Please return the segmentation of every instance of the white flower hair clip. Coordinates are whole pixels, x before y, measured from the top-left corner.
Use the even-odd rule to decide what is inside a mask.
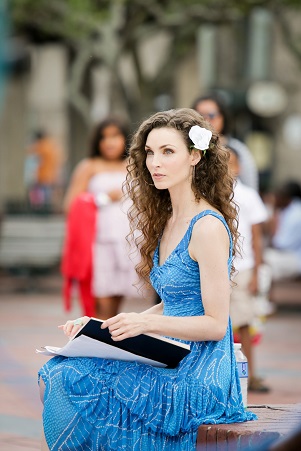
[[[194,145],[190,147],[193,148],[204,151],[204,155],[205,154],[210,145],[210,141],[212,137],[212,133],[209,129],[203,128],[197,125],[194,126],[192,126],[189,132],[189,137],[193,143]]]

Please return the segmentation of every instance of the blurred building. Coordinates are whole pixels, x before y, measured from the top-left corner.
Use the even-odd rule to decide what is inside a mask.
[[[195,45],[188,48],[186,57],[180,60],[169,84],[169,92],[158,92],[153,101],[153,110],[173,107],[189,107],[196,97],[212,89],[217,90],[225,97],[234,115],[234,131],[236,136],[247,142],[253,152],[261,174],[263,188],[288,178],[301,179],[301,90],[300,63],[284,40],[284,34],[268,11],[257,8],[248,18],[237,24],[220,26],[206,25],[200,26],[195,39]],[[32,131],[40,127],[54,137],[65,151],[67,164],[66,178],[75,164],[85,155],[88,132],[88,126],[68,100],[70,88],[70,55],[62,43],[54,42],[24,45],[28,64],[11,72],[11,77],[6,81],[5,97],[0,115],[0,209],[11,199],[21,199],[25,196],[24,173],[25,151]],[[107,94],[110,75],[100,66],[91,68],[88,90],[90,99],[91,122],[112,111]],[[149,75],[150,82],[157,76],[155,67],[160,67],[158,61],[164,59],[170,50],[168,33],[160,33],[141,44],[141,57],[144,61],[143,68]],[[129,61],[125,58],[120,63],[129,90],[135,91],[135,82]],[[301,15],[294,14],[290,19],[291,30],[301,30]],[[113,112],[125,111],[117,100],[113,108]]]
[[[244,21],[234,26],[221,26],[205,25],[200,28],[197,38],[196,55],[189,55],[179,66],[178,77],[176,81],[176,106],[189,106],[197,96],[211,90],[218,91],[225,99],[233,113],[234,134],[247,143],[253,153],[260,172],[262,189],[266,189],[284,180],[291,178],[301,181],[301,79],[300,75],[301,49],[298,56],[293,50],[288,37],[268,11],[258,8]],[[301,28],[301,14],[286,13],[293,39],[298,39],[298,32]]]

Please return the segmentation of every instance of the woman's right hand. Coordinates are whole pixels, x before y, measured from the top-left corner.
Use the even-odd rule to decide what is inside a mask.
[[[90,317],[86,316],[79,318],[75,320],[69,320],[63,325],[59,325],[58,328],[63,330],[64,334],[70,339],[81,329],[83,325],[85,325],[90,319]]]
[[[123,196],[122,190],[120,189],[114,189],[116,190],[112,190],[107,193],[110,198],[112,202],[116,202],[120,200]]]

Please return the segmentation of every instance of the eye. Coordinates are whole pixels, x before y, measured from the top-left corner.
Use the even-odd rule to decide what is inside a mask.
[[[152,155],[153,155],[153,151],[150,149],[145,149],[145,152],[147,156]]]
[[[165,148],[164,150],[164,154],[172,154],[175,152],[173,150],[169,148]]]

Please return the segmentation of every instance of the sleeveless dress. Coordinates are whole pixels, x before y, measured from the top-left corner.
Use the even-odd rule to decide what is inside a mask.
[[[111,202],[107,205],[99,207],[97,212],[96,231],[96,237],[93,249],[93,268],[92,291],[95,297],[119,296],[138,297],[137,290],[133,284],[137,281],[137,275],[135,271],[135,263],[129,256],[129,250],[126,238],[130,230],[126,212],[128,205],[127,201]],[[97,198],[97,194],[102,193],[108,193],[111,191],[121,189],[126,177],[126,173],[122,171],[110,171],[96,174],[89,180],[88,191]]]
[[[39,373],[46,385],[43,418],[45,436],[50,450],[72,451],[76,450],[107,451],[111,450],[140,451],[191,451],[196,449],[197,428],[202,424],[214,424],[240,422],[256,419],[254,414],[244,410],[234,351],[230,318],[227,331],[223,339],[219,341],[185,342],[190,344],[192,350],[175,369],[158,368],[133,362],[116,361],[93,358],[74,358],[54,357],[43,366]],[[223,217],[211,210],[206,210],[193,218],[185,235],[163,265],[159,266],[159,248],[155,249],[154,264],[151,273],[151,281],[164,303],[164,316],[189,316],[204,315],[201,297],[199,265],[189,257],[188,248],[194,223],[210,213],[224,223],[230,238],[230,253],[228,265],[230,271],[232,256],[232,241],[229,229]]]

